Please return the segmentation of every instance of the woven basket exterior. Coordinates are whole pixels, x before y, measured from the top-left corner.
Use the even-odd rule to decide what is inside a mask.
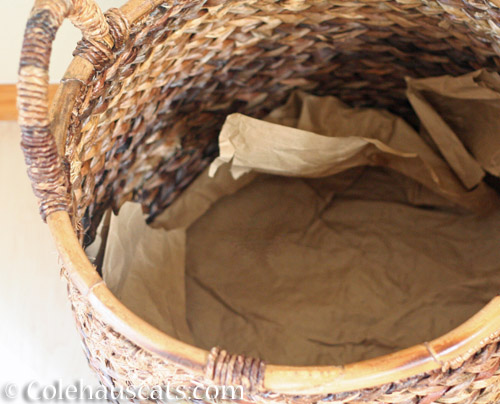
[[[75,110],[67,142],[66,155],[71,167],[71,178],[77,219],[83,223],[83,229],[91,235],[105,209],[111,205],[115,211],[127,200],[139,201],[152,219],[167,206],[216,155],[216,137],[227,114],[238,111],[257,118],[284,102],[292,90],[298,88],[320,95],[328,94],[337,96],[350,105],[386,108],[414,122],[405,95],[405,76],[420,77],[448,74],[459,75],[482,67],[498,69],[500,48],[500,9],[481,1],[465,7],[462,1],[429,2],[413,1],[288,1],[260,1],[183,1],[161,5],[142,22],[131,27],[130,36],[113,63],[95,75]],[[81,46],[77,54],[99,64],[91,50]]]
[[[455,403],[497,404],[500,396],[500,346],[496,340],[475,354],[455,370],[442,371],[419,375],[409,379],[399,380],[373,388],[334,394],[316,395],[289,395],[279,394],[268,391],[245,393],[244,401],[248,402],[265,403],[307,404],[320,402],[331,403],[402,403],[406,404]],[[156,386],[180,386],[193,389],[197,386],[204,388],[214,385],[212,381],[192,374],[188,370],[175,365],[135,345],[108,326],[91,307],[85,298],[69,283],[69,294],[77,325],[81,335],[84,349],[90,365],[103,385],[111,391],[129,386],[145,386],[152,389]]]
[[[498,70],[500,66],[500,8],[487,1],[431,0],[367,1],[182,0],[166,2],[127,29],[127,36],[111,57],[105,57],[87,41],[80,43],[75,54],[88,60],[98,68],[76,99],[65,143],[64,159],[70,180],[72,220],[82,246],[93,240],[102,215],[110,207],[116,212],[125,201],[139,201],[151,221],[165,209],[217,155],[217,135],[227,115],[235,111],[260,118],[285,101],[292,90],[300,89],[319,95],[335,95],[351,106],[380,107],[399,114],[412,123],[417,122],[405,98],[405,76],[422,77],[448,74],[459,75],[481,68]],[[500,351],[496,337],[455,367],[443,362],[442,370],[364,390],[322,395],[286,395],[254,388],[247,393],[246,401],[300,403],[329,402],[362,403],[493,403],[499,401]],[[181,367],[136,345],[112,329],[69,280],[69,296],[89,363],[108,388],[133,385],[210,385],[218,381],[192,374],[188,366]]]

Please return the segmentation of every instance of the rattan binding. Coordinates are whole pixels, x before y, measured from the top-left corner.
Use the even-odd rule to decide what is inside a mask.
[[[500,69],[500,10],[498,0],[363,0],[344,1],[264,0],[184,0],[165,2],[158,0],[130,0],[126,5],[103,14],[92,0],[37,0],[27,25],[21,58],[18,103],[23,147],[30,176],[43,218],[47,220],[61,257],[71,303],[89,363],[106,387],[174,384],[188,386],[239,383],[245,386],[246,401],[300,403],[326,402],[347,403],[494,403],[500,399],[499,374],[500,297],[496,298],[468,322],[442,337],[381,358],[341,366],[309,367],[276,366],[214,348],[210,353],[168,337],[130,312],[111,294],[81,248],[91,242],[103,213],[110,207],[116,211],[126,200],[141,203],[150,220],[164,210],[216,156],[216,136],[227,114],[236,110],[259,118],[283,102],[293,89],[338,96],[350,105],[386,108],[415,123],[404,97],[404,76],[459,75],[479,68]],[[51,45],[57,30],[66,16],[84,33],[50,111],[47,104],[48,69]]]

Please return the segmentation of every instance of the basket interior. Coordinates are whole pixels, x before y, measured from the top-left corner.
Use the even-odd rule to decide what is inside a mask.
[[[405,99],[405,76],[424,77],[448,74],[458,75],[480,68],[498,69],[500,49],[498,44],[499,10],[481,1],[375,1],[363,2],[325,1],[247,1],[192,0],[165,3],[132,27],[130,36],[111,65],[96,73],[77,99],[66,141],[66,157],[70,163],[76,227],[84,244],[90,243],[104,211],[110,206],[116,211],[127,200],[139,201],[151,220],[164,210],[217,155],[217,135],[227,115],[236,111],[259,118],[284,102],[291,91],[299,88],[317,95],[335,95],[351,106],[367,106],[387,109],[403,117],[413,125],[418,124]]]

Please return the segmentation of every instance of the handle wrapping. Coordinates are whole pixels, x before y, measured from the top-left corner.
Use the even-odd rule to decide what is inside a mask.
[[[36,0],[26,26],[20,60],[19,73],[17,107],[22,139],[21,143],[34,193],[38,198],[41,216],[45,220],[50,213],[62,210],[69,211],[70,201],[68,176],[58,153],[55,140],[50,131],[49,123],[48,98],[49,66],[53,40],[64,19],[68,17],[76,27],[81,30],[87,48],[97,48],[107,61],[111,60],[113,45],[118,42],[123,43],[123,36],[128,33],[128,24],[119,11],[113,8],[106,17],[93,0]],[[113,27],[110,31],[110,20],[113,20]],[[100,63],[99,69],[103,67],[105,63]]]

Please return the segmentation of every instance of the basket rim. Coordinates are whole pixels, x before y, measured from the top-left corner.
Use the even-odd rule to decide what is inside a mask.
[[[261,390],[285,394],[330,394],[365,389],[435,371],[456,368],[482,348],[500,336],[500,296],[496,296],[476,314],[456,328],[440,337],[390,354],[344,365],[322,366],[292,366],[267,364]],[[63,265],[70,281],[109,326],[139,347],[174,363],[197,375],[203,376],[209,352],[178,340],[157,329],[132,312],[112,294],[89,260],[78,240],[67,212],[58,210],[47,217],[47,222]],[[93,64],[76,55],[68,68],[58,89],[51,107],[50,125],[61,155],[64,151],[64,140],[70,121],[71,112],[76,95],[94,72]],[[150,13],[165,0],[130,0],[119,8],[131,25]]]

